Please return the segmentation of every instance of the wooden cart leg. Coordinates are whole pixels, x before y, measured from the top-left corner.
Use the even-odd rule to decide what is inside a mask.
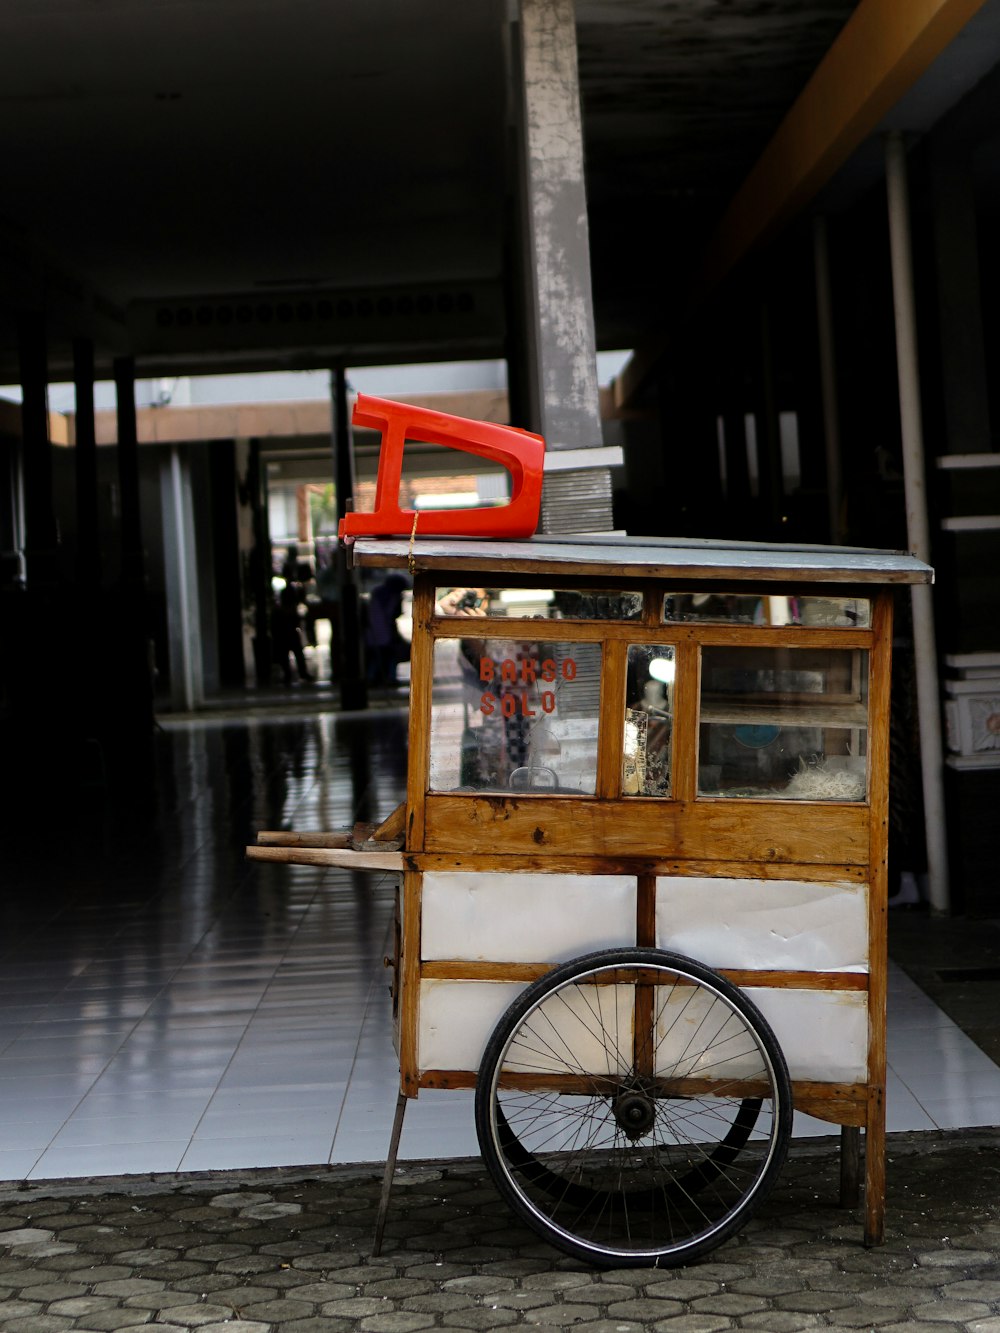
[[[372,1251],[372,1256],[376,1257],[381,1253],[382,1243],[394,1173],[406,1106],[408,1098],[400,1092],[397,1101],[387,1158],[384,1172]]]
[[[883,1088],[876,1087],[869,1090],[865,1142],[865,1202],[864,1246],[870,1247],[882,1244],[884,1239],[886,1170],[885,1165],[885,1109]]]
[[[840,1154],[840,1207],[852,1209],[858,1206],[860,1191],[860,1127],[844,1125],[841,1129]]]

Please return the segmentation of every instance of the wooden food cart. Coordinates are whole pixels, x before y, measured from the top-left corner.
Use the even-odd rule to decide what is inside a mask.
[[[864,1243],[880,1243],[884,1220],[886,889],[890,665],[893,585],[930,580],[931,569],[907,555],[867,550],[605,537],[511,541],[358,538],[352,556],[358,566],[409,571],[414,580],[407,802],[382,826],[302,852],[295,860],[400,870],[393,1009],[402,1085],[383,1192],[386,1202],[406,1100],[426,1088],[476,1088],[476,1125],[485,1161],[505,1200],[543,1236],[576,1256],[606,1265],[683,1264],[732,1236],[771,1188],[789,1145],[793,1108],[842,1128],[842,1187],[857,1193],[860,1129],[864,1132]],[[289,848],[261,846],[251,854],[289,857]]]

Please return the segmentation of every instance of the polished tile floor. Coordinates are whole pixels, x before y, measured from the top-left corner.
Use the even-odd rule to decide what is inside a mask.
[[[396,1093],[397,1065],[392,1046],[387,971],[393,891],[385,878],[247,862],[242,850],[260,828],[347,828],[358,818],[380,819],[403,798],[406,710],[385,698],[366,715],[277,706],[163,721],[157,740],[156,789],[114,828],[52,828],[48,841],[25,849],[8,837],[0,915],[0,1180],[385,1160]],[[1000,1069],[895,966],[890,975],[888,1120],[893,1131],[996,1123],[1000,1097]],[[428,1092],[408,1108],[399,1156],[411,1159],[478,1154],[469,1094]],[[798,1133],[830,1133],[830,1127],[802,1117]]]

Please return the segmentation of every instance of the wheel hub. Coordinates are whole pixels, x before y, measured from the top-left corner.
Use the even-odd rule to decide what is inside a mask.
[[[655,1120],[655,1104],[647,1094],[639,1090],[631,1089],[619,1094],[613,1102],[613,1113],[618,1124],[625,1134],[634,1142],[650,1130]]]

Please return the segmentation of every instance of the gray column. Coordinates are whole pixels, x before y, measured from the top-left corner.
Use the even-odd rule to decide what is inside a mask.
[[[58,530],[54,507],[52,453],[48,424],[48,393],[47,340],[44,316],[38,312],[26,312],[18,316],[18,337],[20,376],[22,391],[22,472],[24,492],[25,540],[28,581],[51,582],[55,576],[55,549],[58,544]]]
[[[191,475],[187,459],[174,444],[161,466],[161,499],[164,541],[164,561],[166,582],[171,703],[174,710],[193,711],[204,702],[203,671],[199,629],[199,599]]]
[[[901,427],[908,540],[911,553],[926,562],[931,557],[927,504],[908,194],[906,152],[901,135],[893,132],[886,139],[886,174]],[[950,903],[946,824],[944,809],[942,735],[932,588],[928,585],[914,585],[911,590],[929,886],[931,907],[938,912],[948,912]]]
[[[75,396],[75,458],[77,549],[77,579],[81,586],[93,593],[101,588],[102,576],[98,508],[98,479],[94,395],[94,349],[90,339],[79,338],[73,341],[73,353]]]
[[[607,530],[611,525],[611,487],[608,463],[620,460],[620,451],[594,454],[602,448],[577,60],[574,0],[519,0],[521,154],[528,321],[527,377],[532,427],[546,438],[548,456],[541,525],[544,531]]]
[[[343,710],[361,710],[368,707],[368,699],[361,622],[361,612],[357,574],[348,568],[345,545],[337,543],[337,581],[340,597],[336,642],[331,644],[331,656],[339,648],[339,661],[336,667],[331,662],[331,675],[339,671],[340,699]],[[353,506],[354,473],[353,442],[348,404],[348,383],[345,369],[341,364],[331,371],[332,412],[332,454],[338,522]]]

